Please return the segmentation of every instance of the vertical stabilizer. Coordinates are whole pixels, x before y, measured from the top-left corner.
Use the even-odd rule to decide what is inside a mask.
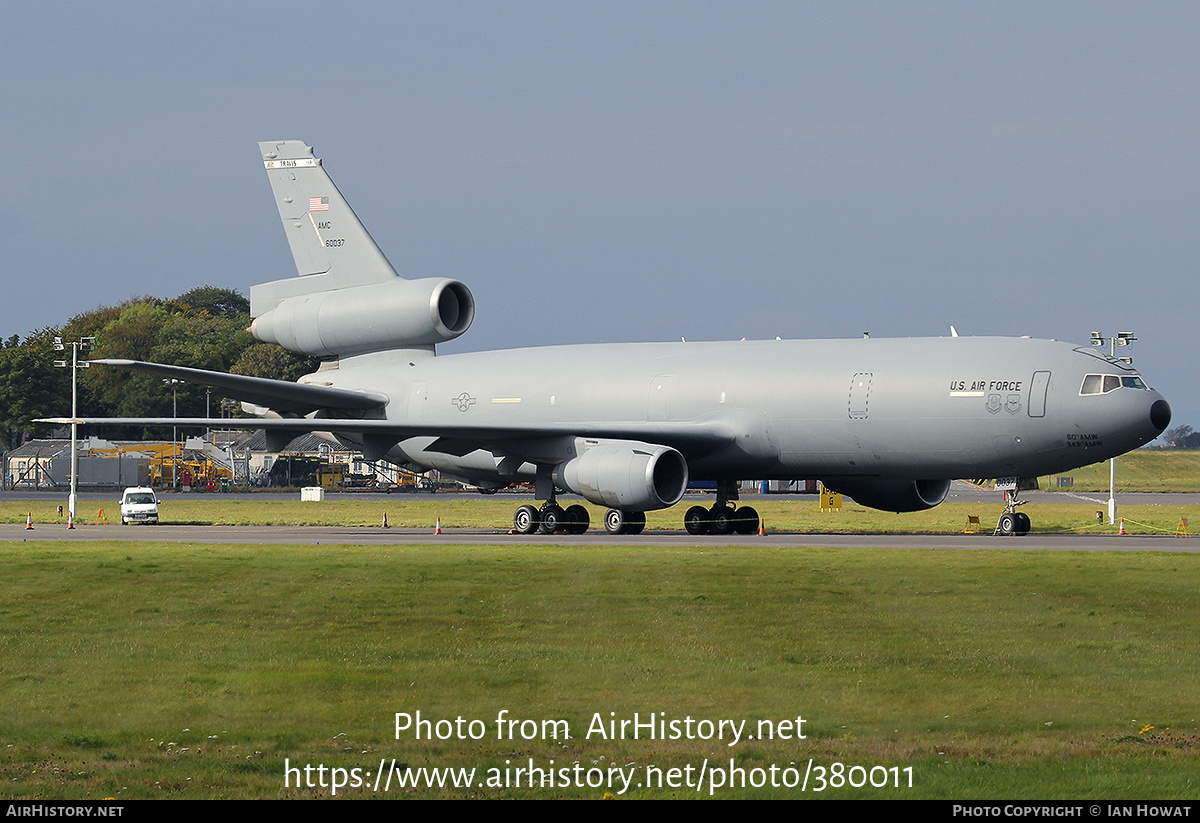
[[[440,278],[405,279],[398,276],[313,154],[313,149],[302,141],[270,141],[258,143],[299,276],[253,286],[250,290],[252,322],[251,331],[258,340],[279,344],[292,351],[325,358],[336,358],[396,349],[428,348],[461,335],[472,324],[475,303],[468,287],[455,280]]]
[[[327,174],[312,148],[301,140],[259,142],[259,147],[299,277],[254,286],[251,291],[251,315],[258,316],[273,308],[284,298],[305,294],[384,282],[397,278],[397,274]]]

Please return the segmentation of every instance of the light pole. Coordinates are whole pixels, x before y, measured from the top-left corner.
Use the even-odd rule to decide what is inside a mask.
[[[173,491],[179,491],[178,478],[178,454],[179,450],[177,438],[177,426],[173,425],[172,430],[173,453],[172,470],[172,487]],[[172,417],[177,419],[177,384],[184,381],[174,378],[167,378],[162,381],[170,384],[172,392]]]
[[[1113,360],[1117,360],[1114,349],[1118,346],[1128,346],[1137,339],[1132,332],[1127,331],[1119,332],[1114,337],[1104,337],[1099,331],[1092,331],[1090,344],[1095,347],[1101,347],[1107,342],[1110,346],[1110,356]],[[1115,486],[1115,457],[1110,459],[1110,496],[1108,502],[1110,525],[1116,525],[1117,520],[1116,513]],[[1124,357],[1118,359],[1127,364],[1132,364],[1132,358]]]
[[[72,398],[71,415],[71,450],[70,489],[68,505],[68,528],[74,528],[73,523],[77,510],[77,482],[78,464],[77,441],[77,369],[90,367],[90,361],[79,362],[78,355],[80,351],[85,351],[94,345],[95,337],[83,337],[79,340],[64,344],[61,337],[56,336],[53,343],[55,351],[64,351],[68,345],[72,349],[71,368]],[[67,367],[67,361],[61,360],[54,363],[55,367]]]

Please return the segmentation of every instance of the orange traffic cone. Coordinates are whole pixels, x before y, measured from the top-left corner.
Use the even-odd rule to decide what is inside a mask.
[[[32,520],[31,516],[31,512],[27,514],[26,530],[33,530]]]
[[[67,528],[70,530],[74,530],[75,528],[73,521],[73,514],[68,514],[68,524]]]
[[[383,515],[382,528],[389,528],[386,512],[385,511]]]
[[[1123,535],[1127,534],[1124,524],[1124,518],[1120,518],[1120,525],[1118,534]]]
[[[435,530],[435,534],[442,534],[442,529],[440,521],[440,516],[436,521]]]
[[[758,536],[765,536],[766,532],[765,531],[765,519],[760,519],[760,523],[758,531]]]

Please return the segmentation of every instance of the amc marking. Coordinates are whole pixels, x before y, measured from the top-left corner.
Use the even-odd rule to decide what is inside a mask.
[[[1068,447],[1081,448],[1091,448],[1102,447],[1103,443],[1098,434],[1078,434],[1068,433],[1066,437]]]

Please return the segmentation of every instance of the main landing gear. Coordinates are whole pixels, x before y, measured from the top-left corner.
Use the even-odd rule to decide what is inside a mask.
[[[551,499],[539,509],[532,505],[524,505],[518,508],[514,515],[514,531],[520,534],[553,534],[560,530],[570,534],[584,534],[590,525],[590,517],[586,508],[576,503],[564,509]]]
[[[738,499],[737,481],[719,481],[716,501],[712,507],[692,506],[685,514],[684,525],[688,533],[694,535],[707,535],[754,534],[759,528],[759,513],[751,506],[737,506],[730,502]],[[574,535],[583,534],[590,527],[590,518],[586,508],[578,504],[562,508],[552,497],[539,508],[533,505],[522,505],[516,510],[513,520],[513,532],[524,535],[565,533]],[[610,508],[604,514],[604,529],[610,535],[637,535],[644,531],[646,523],[645,512]]]
[[[513,529],[518,534],[552,534],[559,532],[576,535],[585,533],[590,525],[590,517],[586,508],[578,503],[564,508],[553,502],[548,502],[539,508],[528,504],[518,508],[514,514]],[[606,533],[617,535],[633,535],[642,533],[645,527],[645,513],[638,511],[626,511],[610,508],[605,512],[604,525]]]
[[[711,508],[696,506],[689,508],[684,517],[684,526],[688,533],[694,535],[712,534],[717,535],[739,534],[746,535],[755,533],[759,526],[759,516],[756,510],[750,506],[732,506],[729,501],[738,499],[737,484],[733,481],[719,481],[717,491],[717,500]]]

